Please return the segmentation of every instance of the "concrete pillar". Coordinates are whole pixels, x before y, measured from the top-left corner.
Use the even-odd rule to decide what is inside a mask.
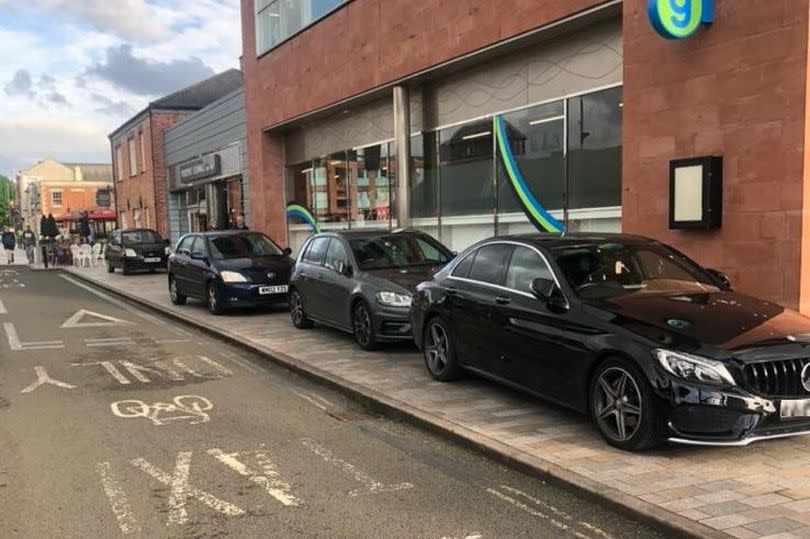
[[[409,92],[407,87],[401,86],[394,86],[393,91],[394,125],[396,156],[396,206],[398,222],[398,228],[407,228],[411,226],[410,211],[411,161]]]

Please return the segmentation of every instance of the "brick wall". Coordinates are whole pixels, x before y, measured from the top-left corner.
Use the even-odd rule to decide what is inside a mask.
[[[241,0],[243,43],[242,69],[244,77],[250,185],[248,193],[251,203],[251,226],[269,234],[281,242],[286,242],[286,224],[283,195],[283,139],[261,132],[264,127],[346,98],[523,32],[565,17],[587,8],[602,4],[603,0],[470,0],[458,1],[436,0],[354,0],[333,14],[258,59],[255,54],[256,48],[254,0]]]
[[[167,173],[164,151],[164,134],[166,129],[186,116],[185,112],[152,111],[144,114],[143,119],[112,140],[112,146],[119,225],[135,226],[135,212],[140,210],[142,218],[140,225],[147,227],[146,210],[149,216],[148,226],[156,230],[164,237],[168,237],[168,196]],[[134,137],[136,148],[136,175],[130,175],[130,166],[128,141],[130,137]],[[116,164],[116,147],[119,143],[123,149],[122,161],[123,181],[118,181],[118,168]],[[139,133],[143,133],[145,155],[142,161]]]
[[[718,0],[715,24],[684,41],[670,41],[655,35],[646,19],[646,0],[625,0],[624,7],[623,230],[651,236],[673,244],[706,265],[726,272],[737,289],[795,307],[799,305],[802,209],[806,81],[807,72],[808,0],[765,2],[757,0]],[[671,158],[716,154],[724,156],[724,208],[722,229],[712,232],[668,231],[668,163]]]

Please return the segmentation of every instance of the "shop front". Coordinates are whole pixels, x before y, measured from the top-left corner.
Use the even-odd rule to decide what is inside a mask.
[[[169,223],[170,239],[174,244],[184,233],[235,228],[240,217],[249,225],[249,204],[245,196],[247,187],[244,103],[242,92],[240,90],[224,97],[172,127],[166,132],[165,147],[169,173]]]

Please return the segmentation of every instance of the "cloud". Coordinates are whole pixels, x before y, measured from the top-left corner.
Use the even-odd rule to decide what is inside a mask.
[[[106,115],[121,117],[122,116],[130,116],[136,111],[133,107],[124,101],[115,101],[105,96],[95,93],[90,96],[92,101],[100,105],[94,109],[95,112]]]
[[[70,104],[66,97],[59,92],[53,91],[46,95],[45,99],[49,102],[54,104],[61,105],[70,105]]]
[[[92,66],[85,71],[84,76],[93,76],[107,81],[119,88],[140,95],[164,95],[214,75],[215,71],[196,56],[186,59],[177,59],[166,62],[134,57],[131,45],[126,44],[115,47],[108,47],[105,60]]]
[[[170,25],[156,18],[155,9],[145,0],[28,0],[22,6],[14,0],[0,0],[0,6],[27,15],[33,10],[47,11],[54,15],[80,25],[87,25],[98,31],[113,34],[123,39],[140,42],[163,40],[170,34]]]
[[[42,89],[53,89],[55,86],[55,79],[47,74],[43,74],[40,78],[39,83],[39,87]]]
[[[12,96],[21,96],[34,97],[36,94],[33,88],[33,83],[29,71],[20,68],[15,74],[12,80],[5,85],[4,89],[7,95]]]

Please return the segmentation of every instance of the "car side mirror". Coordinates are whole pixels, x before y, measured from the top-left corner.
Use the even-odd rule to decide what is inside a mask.
[[[553,280],[544,278],[537,278],[531,282],[531,290],[534,295],[544,302],[551,308],[558,311],[565,311],[569,309],[569,305],[567,301],[558,286]]]
[[[205,262],[207,262],[207,258],[203,253],[199,252],[194,252],[190,254],[190,258],[193,260],[197,260]]]
[[[289,247],[287,247],[283,249],[282,253],[287,256],[290,256],[292,253],[292,249]]]
[[[342,260],[337,260],[335,270],[340,274],[346,276],[351,276],[352,272],[351,268],[346,262]]]
[[[709,268],[706,268],[705,271],[716,280],[722,289],[727,290],[731,290],[731,284],[729,278],[723,273],[717,270]]]

